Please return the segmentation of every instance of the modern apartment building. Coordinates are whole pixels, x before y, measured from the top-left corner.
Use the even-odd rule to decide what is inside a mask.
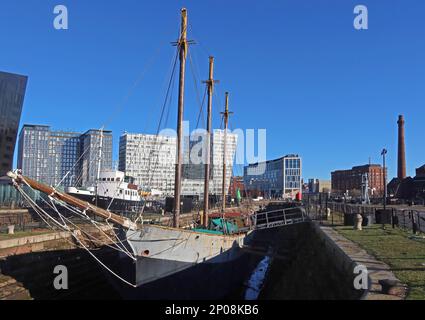
[[[22,170],[24,175],[35,180],[49,184],[51,184],[51,175],[49,172],[49,147],[50,127],[41,125],[24,125],[19,135],[18,148],[18,168]]]
[[[167,195],[171,196],[174,194],[175,174],[176,152],[176,137],[142,134],[132,134],[126,133],[120,137],[119,160],[119,170],[124,171],[127,175],[135,178],[135,182],[145,189],[152,189],[161,191],[163,195]],[[199,157],[196,162],[190,157],[193,150],[199,146],[196,142],[190,141],[187,136],[184,140],[184,146],[182,184],[182,195],[187,196],[199,196],[202,200],[204,189],[204,166],[203,162],[199,163]],[[220,195],[222,191],[224,136],[224,130],[215,130],[211,137],[211,169],[210,194]],[[227,146],[226,190],[229,190],[230,180],[232,173],[232,167],[236,149],[237,135],[228,133],[227,138]]]
[[[80,168],[78,164],[80,136],[78,133],[57,131],[50,131],[50,134],[48,138],[48,168],[49,184],[56,186],[61,183],[64,186],[69,186],[76,185]]]
[[[100,167],[101,170],[112,170],[112,145],[113,139],[111,131],[91,129],[80,135],[80,150],[79,154],[81,158],[80,170],[81,186],[89,186],[94,184],[97,178],[99,166],[99,156],[101,160]]]
[[[22,110],[27,81],[27,77],[15,74],[0,72],[0,177],[6,175],[6,173],[12,169],[14,153]]]
[[[100,141],[100,132],[97,130],[90,130],[83,134],[74,132],[58,131],[52,131],[49,126],[37,125],[24,125],[19,135],[18,152],[18,168],[22,170],[23,174],[38,181],[54,186],[59,184],[63,187],[74,186],[78,185],[89,186],[95,183],[97,175]],[[104,130],[102,148],[102,164],[101,169],[111,169],[112,165],[112,133]]]
[[[302,177],[302,159],[297,155],[288,155],[278,159],[249,165],[244,168],[244,181],[246,190],[249,195],[260,195],[269,198],[295,198],[297,194],[302,192],[301,175]]]
[[[135,178],[135,183],[145,190],[159,190],[165,195],[172,195],[174,191],[175,163],[176,155],[176,138],[174,137],[157,135],[124,133],[120,138],[119,151],[119,170],[125,172],[126,175]]]
[[[203,198],[204,186],[205,168],[204,163],[195,162],[189,155],[194,155],[193,149],[198,150],[202,148],[196,148],[197,143],[196,141],[188,144],[189,148],[185,150],[185,160],[186,160],[183,171],[182,192],[183,195],[199,195],[202,200]],[[216,195],[220,196],[222,193],[223,171],[224,142],[225,136],[225,131],[216,129],[211,135],[211,144],[210,163],[211,167],[209,193],[212,195]],[[235,156],[237,145],[237,135],[228,132],[226,136],[226,165],[225,188],[227,194],[228,192],[233,171],[233,163]],[[203,154],[201,152],[198,156]]]

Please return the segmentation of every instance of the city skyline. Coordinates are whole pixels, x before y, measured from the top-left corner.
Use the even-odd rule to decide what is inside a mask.
[[[192,1],[174,3],[164,8],[161,4],[146,3],[142,5],[135,1],[127,1],[128,6],[94,1],[90,3],[66,3],[70,12],[70,30],[58,31],[52,27],[54,1],[47,1],[42,4],[24,4],[30,8],[24,13],[19,9],[23,4],[18,2],[5,4],[5,12],[20,19],[1,19],[1,30],[13,30],[7,33],[0,32],[10,43],[0,54],[0,70],[28,75],[29,79],[21,123],[51,124],[53,128],[70,128],[76,132],[105,125],[114,132],[114,160],[117,160],[119,135],[125,131],[154,134],[163,95],[163,84],[174,52],[169,43],[177,38],[175,31],[179,18],[176,12],[185,4],[192,19],[189,34],[197,43],[190,49],[199,80],[207,79],[208,54],[216,56],[216,78],[221,80],[214,97],[214,128],[220,127],[219,113],[223,108],[225,90],[231,91],[230,108],[236,113],[231,119],[232,128],[267,128],[267,159],[274,159],[288,153],[297,153],[304,158],[304,178],[329,179],[331,171],[368,163],[370,156],[373,163],[381,163],[380,150],[387,147],[389,178],[397,175],[397,116],[404,113],[406,121],[406,144],[407,176],[413,176],[415,169],[423,165],[420,136],[421,121],[425,115],[421,103],[425,98],[422,88],[425,70],[419,59],[425,53],[423,20],[420,13],[425,4],[415,0],[416,6],[405,6],[401,0],[389,5],[367,0],[363,3],[368,6],[370,17],[369,30],[357,31],[352,27],[354,0],[322,7],[321,1],[314,3],[269,2],[265,4],[250,2],[245,11],[239,10],[242,2],[234,1],[223,9],[220,1],[210,6],[211,15],[204,12],[206,5]],[[193,83],[189,76],[185,118],[195,123],[199,108]],[[120,113],[115,112],[141,74],[143,79],[133,92]],[[167,125],[174,128],[176,109],[172,103]],[[245,27],[243,32],[237,29],[233,16],[238,16]],[[252,35],[264,40],[260,46],[253,45],[249,40]],[[211,30],[213,16],[222,21],[222,26]],[[26,20],[25,27],[17,27],[21,18]],[[257,15],[260,22],[257,26],[253,17]],[[147,68],[152,60],[155,67]],[[46,20],[34,18],[38,14]],[[99,13],[95,7],[104,8]],[[279,33],[274,29],[279,24]]]
[[[425,0],[336,0],[155,0],[85,0],[4,1],[0,5],[0,148],[0,300],[56,300],[139,301],[139,313],[148,311],[166,318],[242,317],[268,319],[287,310],[279,303],[276,312],[263,303],[269,301],[425,301],[425,164],[422,123],[425,119]]]

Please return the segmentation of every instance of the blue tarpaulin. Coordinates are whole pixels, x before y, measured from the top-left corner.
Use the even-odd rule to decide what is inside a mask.
[[[213,219],[212,222],[213,224],[223,231],[227,233],[234,233],[238,231],[238,226],[224,219],[220,218],[218,219]],[[225,222],[225,224],[222,223]],[[223,228],[224,226],[225,228],[225,229]]]

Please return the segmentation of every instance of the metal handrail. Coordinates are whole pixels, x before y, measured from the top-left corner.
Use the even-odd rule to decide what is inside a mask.
[[[253,221],[253,229],[267,229],[272,228],[299,223],[305,222],[307,219],[304,209],[301,207],[296,207],[294,208],[289,208],[270,211],[257,213],[251,216],[251,218]]]

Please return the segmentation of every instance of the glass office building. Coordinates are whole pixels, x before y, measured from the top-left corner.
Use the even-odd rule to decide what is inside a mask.
[[[260,195],[269,198],[295,198],[296,195],[302,191],[301,177],[302,175],[302,159],[297,155],[288,155],[278,159],[260,163],[252,164],[244,168],[244,181],[247,192],[252,195]]]
[[[6,173],[12,169],[14,152],[22,109],[27,82],[27,77],[15,74],[0,72],[0,177],[6,175]]]
[[[284,193],[292,193],[290,192],[301,190],[301,159],[295,155],[291,155],[284,158]]]

